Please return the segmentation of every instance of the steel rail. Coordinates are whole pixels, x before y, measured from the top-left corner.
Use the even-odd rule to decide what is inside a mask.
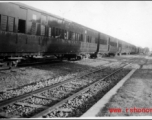
[[[78,92],[67,98],[52,106],[48,108],[33,116],[30,118],[38,118],[43,116],[44,115],[48,114],[48,112],[52,111],[52,110],[61,105],[67,101],[71,99],[72,99],[78,95],[83,93],[84,92],[85,92],[90,88],[102,81],[103,81],[107,78],[118,72],[124,68],[124,67],[128,65],[129,64],[127,64],[123,66],[117,69],[117,70],[103,78],[98,80],[99,81],[97,81],[93,83],[87,87],[83,89]]]
[[[22,95],[21,95],[11,98],[0,101],[0,109],[3,107],[7,106],[7,105],[15,103],[16,101],[23,100],[30,97],[35,94],[41,93],[47,90],[51,90],[56,88],[57,87],[61,85],[75,80],[75,79],[79,79],[83,77],[89,76],[89,75],[94,73],[97,72],[101,71],[102,70],[107,69],[105,68],[98,68],[95,70],[90,72],[90,71],[85,74],[86,75],[82,75],[72,78],[70,78],[64,81],[57,83],[56,83],[52,85],[41,88],[34,91],[29,92]]]

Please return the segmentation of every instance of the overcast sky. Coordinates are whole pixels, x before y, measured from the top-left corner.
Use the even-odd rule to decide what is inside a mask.
[[[128,42],[138,46],[152,48],[152,1],[37,1],[29,2],[31,1],[26,1],[22,3],[24,3],[31,6],[57,15],[68,19],[97,30],[117,38]]]

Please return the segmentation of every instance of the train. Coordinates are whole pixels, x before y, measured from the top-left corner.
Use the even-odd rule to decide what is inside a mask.
[[[142,48],[136,46],[119,39],[113,37],[77,23],[66,19],[61,17],[27,5],[22,3],[16,2],[1,2],[0,5],[0,63],[6,62],[10,65],[16,64],[23,59],[34,58],[41,56],[43,57],[54,56],[59,59],[69,59],[67,60],[74,59],[79,60],[85,57],[95,58],[98,56],[112,56],[126,54],[139,54],[139,52],[142,52]]]

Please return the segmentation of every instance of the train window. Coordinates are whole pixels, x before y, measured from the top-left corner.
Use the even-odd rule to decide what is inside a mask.
[[[64,39],[68,39],[67,36],[67,32],[68,31],[64,30]]]
[[[55,39],[55,27],[53,27],[51,33],[53,38],[54,37]]]
[[[75,34],[76,33],[72,32],[72,40],[75,40]]]
[[[79,41],[79,34],[77,32],[76,36],[76,40]]]
[[[70,31],[69,30],[69,35],[68,39],[71,40],[72,36],[72,32]]]
[[[49,38],[51,35],[51,28],[49,26],[48,33]]]
[[[74,33],[74,40],[77,41],[77,33]]]
[[[62,32],[63,35],[63,39],[66,39],[66,30],[63,30],[63,34]]]
[[[89,41],[91,44],[91,36],[88,38],[90,38]]]
[[[60,38],[61,36],[61,29],[57,28],[56,27],[55,34],[55,38]]]
[[[87,42],[89,42],[89,36],[87,36]]]
[[[78,42],[78,33],[76,33],[76,39]]]
[[[111,46],[117,46],[117,43],[111,41],[111,43],[110,41]]]
[[[58,36],[59,31],[58,28],[55,28],[55,37]]]
[[[58,32],[56,33],[58,33],[56,37],[59,38],[60,38],[60,34],[61,32],[59,28],[58,27]]]
[[[41,24],[46,25],[47,23],[46,16],[45,15],[41,15]]]
[[[62,38],[62,29],[59,29],[59,38]]]
[[[95,39],[96,38],[92,37],[92,43],[95,43]]]
[[[26,26],[25,28],[26,24],[26,21],[24,20],[19,19],[18,26],[18,32],[21,33],[25,33],[25,30]]]
[[[96,37],[95,39],[95,43],[98,43],[98,39]]]
[[[77,33],[73,34],[75,35],[75,41],[77,41]]]
[[[59,29],[59,35],[61,39],[63,38],[62,33],[63,29]]]
[[[76,40],[79,41],[79,34],[77,32]]]
[[[90,43],[92,43],[92,37],[90,35]]]
[[[77,36],[77,40],[79,41],[80,40],[79,37],[80,37],[78,33]]]
[[[36,34],[36,22],[32,22],[31,30],[31,34],[34,35]]]
[[[62,29],[61,34],[61,38],[64,39],[64,34],[65,30]]]
[[[100,44],[105,44],[103,45],[107,44],[107,40],[103,39],[101,39],[100,42]],[[112,44],[113,44],[113,43],[112,42]]]
[[[1,30],[6,31],[7,25],[7,16],[3,15],[1,15]]]
[[[66,39],[69,39],[69,31],[67,31],[67,32],[66,35],[67,33]]]
[[[80,41],[83,41],[83,34],[81,34],[80,37]]]
[[[71,32],[71,40],[73,40],[73,32]]]
[[[77,34],[77,39],[79,42],[79,36],[81,35]]]
[[[59,33],[61,34],[59,34],[61,39],[63,38],[63,28],[62,30],[61,28]]]
[[[72,33],[73,32],[69,31],[69,40],[73,39],[72,38]]]
[[[55,37],[58,33],[56,32],[58,32],[58,28],[55,28]]]
[[[86,42],[88,42],[88,36],[86,36]]]
[[[58,36],[60,36],[61,31],[62,30],[58,28]]]
[[[76,40],[76,33],[73,32],[73,36],[72,40]]]
[[[57,34],[58,38],[60,37],[61,29],[58,28],[58,36]]]
[[[92,37],[88,36],[88,42],[91,43],[91,38]]]
[[[81,41],[81,34],[79,34],[79,41]]]
[[[13,32],[14,26],[14,18],[12,17],[8,17],[8,31]]]
[[[43,25],[41,25],[41,35],[44,36],[45,34],[45,26]]]
[[[122,47],[122,45],[123,44],[119,43],[119,47]]]
[[[87,42],[91,43],[91,37],[89,35],[89,41]]]

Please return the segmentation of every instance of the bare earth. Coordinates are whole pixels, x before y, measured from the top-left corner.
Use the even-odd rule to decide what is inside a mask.
[[[132,79],[127,80],[122,87],[118,90],[117,94],[113,96],[109,102],[105,106],[98,114],[97,116],[101,116],[99,117],[106,116],[152,116],[152,70],[148,69],[140,69],[138,70],[137,70],[131,78]],[[114,112],[110,111],[113,107],[116,111]]]

